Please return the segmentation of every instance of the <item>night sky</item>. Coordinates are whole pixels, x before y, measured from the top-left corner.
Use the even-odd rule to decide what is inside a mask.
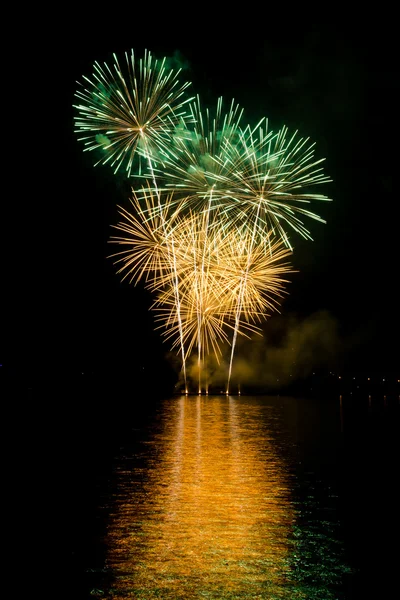
[[[26,59],[30,64],[23,83],[35,93],[35,119],[30,118],[28,101],[22,113],[32,126],[24,136],[29,151],[20,157],[28,168],[15,172],[10,201],[16,204],[11,230],[13,241],[8,247],[13,274],[7,297],[6,321],[12,332],[2,340],[2,364],[27,380],[39,376],[84,372],[130,373],[142,368],[168,376],[164,355],[168,348],[154,330],[148,293],[121,282],[110,259],[107,241],[118,218],[116,204],[128,205],[127,186],[106,167],[93,168],[90,154],[84,154],[73,130],[75,80],[90,74],[93,61],[111,61],[112,52],[119,54],[133,47],[140,56],[146,47],[157,57],[175,55],[188,64],[183,77],[192,81],[192,94],[199,94],[203,105],[215,105],[218,96],[236,100],[245,110],[244,120],[254,124],[265,115],[274,131],[284,124],[317,142],[316,156],[326,158],[324,169],[334,182],[315,188],[334,200],[314,207],[328,222],[324,225],[308,220],[314,242],[292,237],[295,247],[292,263],[299,272],[290,277],[289,295],[282,305],[282,318],[289,317],[300,323],[321,311],[336,324],[338,342],[336,350],[340,364],[356,370],[397,371],[399,362],[398,273],[398,200],[394,182],[398,172],[397,132],[399,84],[395,55],[396,39],[390,17],[352,24],[275,27],[264,17],[242,32],[227,25],[217,30],[212,21],[195,32],[175,23],[156,35],[152,27],[140,27],[118,14],[123,23],[117,27],[109,13],[101,25],[84,26],[70,16],[67,33],[57,27],[35,37],[35,44],[26,46]],[[28,224],[28,232],[21,239],[18,233],[21,219]]]

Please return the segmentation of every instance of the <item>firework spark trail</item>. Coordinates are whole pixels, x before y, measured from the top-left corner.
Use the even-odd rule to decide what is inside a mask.
[[[178,276],[175,248],[172,237],[171,243],[166,245],[171,255],[169,262],[174,279],[174,284],[173,286],[175,298],[177,314],[179,328],[182,363],[182,368],[184,379],[185,391],[187,394],[187,378],[186,367],[185,352],[183,340],[183,334],[181,312],[181,302],[179,293]],[[151,160],[149,155],[148,161],[151,171],[155,187],[158,205],[158,211],[161,216],[164,235],[168,236],[167,229],[167,223],[164,218],[164,213],[159,189],[158,189]]]
[[[248,250],[247,263],[243,275],[243,279],[238,297],[235,319],[235,324],[231,348],[231,355],[229,365],[227,384],[226,390],[226,394],[229,394],[229,390],[232,371],[233,358],[236,345],[237,336],[239,325],[239,320],[242,309],[244,290],[246,286],[250,264],[250,259],[253,247],[256,231],[256,226],[253,229],[250,246]],[[258,215],[257,213],[256,222]]]
[[[234,119],[239,110],[237,106],[222,119],[222,100],[217,106],[217,117],[211,124],[208,111],[203,119],[199,103],[191,106],[193,119],[197,121],[192,137],[188,134],[177,139],[163,161],[163,170],[159,170],[159,176],[165,183],[166,189],[175,189],[177,199],[183,194],[190,206],[205,210],[211,192],[214,199],[213,208],[225,213],[227,226],[230,221],[254,219],[256,212],[262,230],[266,226],[275,235],[279,235],[289,249],[293,249],[287,233],[287,228],[307,239],[312,239],[310,232],[304,225],[300,217],[305,217],[325,223],[321,216],[301,206],[312,201],[330,201],[328,197],[321,194],[313,194],[307,191],[308,186],[329,182],[329,178],[323,175],[321,164],[324,159],[314,160],[314,144],[310,144],[308,138],[300,138],[296,132],[290,137],[286,126],[276,133],[268,130],[268,124],[263,128],[264,119],[254,128],[240,128],[241,113]],[[218,130],[219,121],[223,121],[222,128]]]
[[[205,209],[211,192],[215,200],[213,208],[225,211],[228,220],[253,219],[256,211],[263,229],[266,224],[274,235],[279,235],[287,247],[292,248],[286,229],[294,231],[307,239],[312,239],[310,232],[304,225],[300,217],[307,217],[321,222],[325,222],[319,215],[300,206],[313,201],[330,201],[327,196],[307,192],[304,187],[329,182],[329,178],[323,175],[320,165],[324,159],[314,160],[314,144],[310,144],[308,138],[299,138],[296,132],[290,137],[286,126],[276,133],[268,130],[268,125],[262,126],[265,118],[254,128],[240,128],[241,113],[234,119],[239,110],[237,106],[224,118],[221,129],[216,128],[221,118],[222,100],[217,106],[217,118],[210,124],[209,113],[203,118],[199,102],[191,113],[196,122],[194,134],[182,136],[174,142],[163,160],[163,170],[159,170],[159,177],[165,181],[166,189],[174,189],[177,195],[184,195],[191,208]],[[259,200],[263,205],[259,211]],[[297,191],[303,187],[303,194]]]
[[[204,221],[204,215],[191,214],[183,219],[180,226],[175,228],[173,234],[177,251],[176,255],[179,262],[179,284],[184,307],[184,338],[188,343],[186,354],[189,355],[196,345],[201,364],[205,350],[209,351],[211,346],[217,355],[219,350],[215,339],[220,338],[227,342],[227,338],[222,328],[224,315],[226,312],[225,301],[220,292],[215,268],[212,264],[215,258],[215,240],[205,236]],[[164,322],[168,339],[174,336],[174,327],[170,327],[176,322],[174,298],[168,279],[164,277],[158,284],[158,289],[162,289],[155,305],[159,314],[158,320]]]
[[[229,393],[229,388],[232,372],[233,359],[238,333],[242,333],[240,329],[244,321],[248,323],[253,320],[260,320],[261,315],[265,318],[268,312],[277,310],[277,303],[273,301],[271,295],[281,297],[282,284],[286,281],[280,276],[290,271],[289,264],[280,262],[292,253],[283,244],[281,240],[271,240],[269,231],[264,232],[264,238],[256,238],[257,228],[251,230],[243,225],[237,232],[231,243],[229,250],[223,258],[222,263],[225,269],[226,293],[232,293],[232,299],[231,303],[234,320],[230,359],[227,382],[226,393]]]
[[[203,297],[203,292],[205,284],[205,276],[206,278],[205,269],[206,245],[209,212],[206,212],[206,223],[204,233],[203,251],[201,257],[200,278],[199,287],[196,286],[196,291],[198,298],[197,304],[198,308],[197,309],[198,335],[198,343],[197,341],[198,349],[198,393],[201,394],[201,364],[204,363],[204,349],[202,346],[202,315],[199,309],[203,307],[204,298]],[[210,203],[211,201],[211,195],[210,197]]]
[[[173,346],[184,348],[183,365],[197,345],[199,388],[201,392],[202,370],[207,355],[212,351],[217,359],[221,354],[220,343],[228,343],[227,330],[234,331],[227,390],[229,385],[237,334],[246,335],[246,331],[259,333],[259,329],[250,322],[258,320],[270,310],[276,310],[276,304],[265,299],[266,294],[279,296],[283,281],[280,276],[289,270],[287,266],[279,262],[291,253],[278,242],[272,243],[268,234],[264,232],[264,239],[256,239],[257,228],[242,225],[236,229],[232,224],[227,228],[215,226],[213,222],[221,223],[218,213],[210,212],[183,214],[175,204],[171,195],[162,200],[163,214],[158,211],[158,199],[152,194],[142,192],[146,202],[145,207],[136,195],[132,200],[135,216],[122,208],[120,213],[124,220],[115,227],[125,235],[114,237],[109,241],[128,247],[113,255],[122,266],[118,270],[135,283],[145,276],[147,287],[159,295],[153,307],[157,314],[157,321],[162,323],[166,339],[175,339]],[[178,306],[177,298],[181,299]]]
[[[202,246],[202,254],[200,274],[199,305],[201,308],[205,302],[202,296],[202,291],[204,288],[205,278],[209,276],[208,267],[206,272],[206,260],[208,266],[210,263],[210,258],[206,255],[210,252],[209,235],[210,215],[213,199],[213,188],[210,189],[207,210],[203,213],[202,218],[203,223],[202,229],[204,240]],[[198,355],[199,383],[199,394],[201,394],[201,362],[206,366],[206,356],[204,353],[204,347],[201,346],[201,340],[200,329],[203,317],[200,310],[198,312],[199,332]],[[206,381],[206,394],[208,391],[208,385]],[[205,368],[205,372],[207,373],[207,368]],[[215,240],[213,245],[215,248]]]

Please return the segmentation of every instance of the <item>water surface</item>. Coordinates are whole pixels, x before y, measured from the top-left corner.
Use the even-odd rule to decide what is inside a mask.
[[[87,545],[79,566],[85,573],[84,588],[88,598],[186,599],[223,598],[348,600],[375,597],[385,598],[390,572],[388,547],[380,545],[387,540],[378,523],[385,528],[395,515],[389,515],[395,504],[389,500],[386,478],[394,462],[387,453],[399,409],[380,403],[377,408],[366,402],[357,410],[340,402],[280,397],[227,397],[223,396],[175,397],[158,402],[126,422],[124,431],[114,432],[119,444],[91,480],[91,511],[88,522],[92,544]],[[378,448],[385,449],[386,462],[382,463]],[[379,513],[383,504],[387,510],[385,515]],[[100,460],[93,449],[93,460]]]
[[[340,539],[337,502],[338,494],[327,472],[321,481],[311,472],[303,472],[302,455],[315,436],[312,418],[319,429],[322,424],[315,413],[306,402],[301,406],[293,399],[212,396],[186,397],[168,399],[160,404],[148,431],[134,444],[122,448],[114,463],[113,491],[106,504],[107,526],[104,538],[106,557],[103,571],[106,575],[100,587],[92,589],[92,595],[126,598],[320,598],[326,600],[339,597],[343,574],[348,572]],[[332,410],[332,427],[324,427],[324,440],[318,439],[319,463],[327,450],[326,468],[329,472],[329,462],[340,449],[340,419]],[[303,422],[298,432],[299,419]]]

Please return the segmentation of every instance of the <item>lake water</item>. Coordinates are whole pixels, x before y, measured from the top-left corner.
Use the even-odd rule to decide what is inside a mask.
[[[380,600],[392,597],[399,550],[392,547],[398,517],[397,466],[396,452],[399,429],[399,398],[322,400],[282,397],[179,396],[158,401],[132,395],[133,409],[121,420],[95,417],[71,428],[71,439],[62,441],[64,455],[64,529],[60,530],[64,548],[64,578],[68,578],[72,599],[231,599],[344,600],[373,598]]]

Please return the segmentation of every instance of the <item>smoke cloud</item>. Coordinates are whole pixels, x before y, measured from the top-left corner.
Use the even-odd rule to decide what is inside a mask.
[[[263,385],[274,388],[278,388],[307,377],[314,369],[331,366],[335,363],[340,346],[340,339],[337,322],[327,311],[319,311],[304,319],[300,319],[293,315],[271,319],[266,325],[263,338],[258,336],[249,343],[246,341],[239,346],[237,358],[233,365],[233,378],[238,382],[256,385]]]
[[[343,344],[336,319],[328,311],[319,311],[303,319],[294,315],[274,316],[265,324],[262,335],[254,335],[252,339],[238,338],[233,363],[231,382],[232,388],[238,385],[278,389],[308,376],[316,369],[323,367],[334,367]],[[223,350],[224,360],[218,362],[214,356],[209,357],[206,365],[202,365],[202,386],[220,386],[221,392],[225,390],[229,368],[230,347],[226,346]],[[197,357],[193,355],[187,363],[187,376],[194,389],[198,384],[198,370]]]

